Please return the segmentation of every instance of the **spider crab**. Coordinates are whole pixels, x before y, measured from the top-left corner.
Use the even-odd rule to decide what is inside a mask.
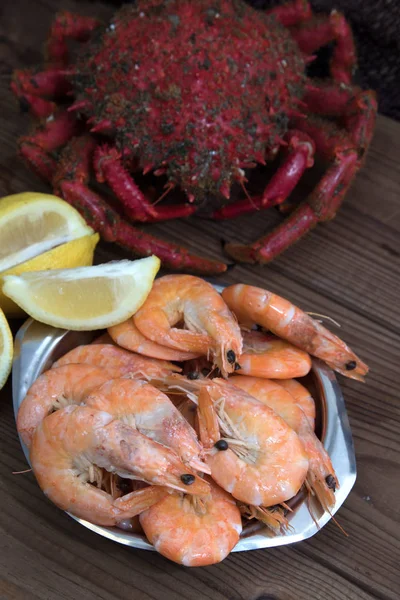
[[[351,85],[356,59],[352,35],[344,16],[334,11],[328,16],[312,14],[307,0],[295,0],[264,12],[254,10],[241,0],[137,0],[134,6],[126,6],[119,10],[107,27],[92,18],[63,13],[55,18],[47,44],[47,63],[44,71],[16,71],[11,85],[22,106],[41,120],[33,133],[20,139],[20,152],[37,173],[51,183],[56,193],[75,206],[106,241],[113,241],[139,255],[157,254],[168,268],[213,273],[225,271],[225,264],[191,255],[184,249],[157,239],[133,226],[131,222],[147,223],[190,215],[205,201],[214,205],[213,218],[222,219],[284,203],[318,153],[326,162],[326,170],[312,192],[277,228],[252,245],[227,244],[225,249],[236,261],[268,262],[311,229],[318,222],[333,218],[354,176],[361,165],[373,133],[377,107],[375,95]],[[282,161],[260,195],[229,202],[233,183],[243,186],[250,169],[279,155]],[[148,171],[165,178],[166,193],[175,187],[185,194],[183,203],[158,204],[136,182]],[[334,41],[329,80],[317,81],[306,76],[306,66],[318,48]],[[114,194],[101,194],[92,187],[96,180],[107,185]],[[70,59],[68,41],[84,42]]]

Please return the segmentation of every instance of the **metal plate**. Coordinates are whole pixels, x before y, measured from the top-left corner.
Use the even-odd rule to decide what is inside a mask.
[[[356,480],[356,465],[352,437],[343,397],[335,375],[325,364],[318,360],[313,360],[311,375],[306,384],[313,389],[319,423],[319,429],[322,441],[330,456],[341,487],[336,493],[336,503],[332,515],[338,510],[350,492]],[[20,405],[29,388],[38,376],[68,351],[79,345],[89,343],[100,332],[75,332],[58,329],[39,323],[30,319],[21,328],[15,337],[15,353],[12,376],[14,413],[16,417]],[[233,551],[242,551],[290,544],[311,537],[331,519],[330,515],[320,511],[315,523],[311,516],[304,500],[295,508],[290,520],[291,529],[287,534],[271,537],[265,528],[254,532],[246,531]],[[98,534],[122,544],[141,549],[154,550],[153,546],[141,535],[123,531],[116,528],[98,526],[71,515],[79,523]],[[25,445],[20,439],[28,463],[29,455]]]

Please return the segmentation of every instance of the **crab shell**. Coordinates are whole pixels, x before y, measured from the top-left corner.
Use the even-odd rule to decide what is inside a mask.
[[[240,1],[176,0],[168,2],[142,0],[119,11],[106,29],[86,44],[76,62],[72,85],[78,101],[86,101],[84,115],[95,123],[107,120],[118,148],[138,157],[142,169],[165,167],[168,179],[197,201],[201,201],[205,194],[228,196],[232,182],[243,178],[243,168],[253,163],[264,162],[267,150],[278,149],[286,130],[289,118],[303,94],[305,78],[305,58],[288,30],[279,23],[275,16],[255,11]]]
[[[106,241],[112,241],[141,257],[156,253],[169,269],[215,274],[227,269],[223,263],[192,255],[186,249],[133,227],[132,222],[148,223],[192,215],[202,205],[211,205],[213,219],[228,218],[274,206],[291,209],[286,201],[318,154],[327,167],[311,194],[273,231],[250,245],[229,243],[224,250],[238,262],[269,262],[319,223],[333,218],[365,157],[374,129],[377,105],[373,91],[363,91],[351,84],[356,58],[351,31],[343,15],[334,11],[329,15],[313,15],[307,0],[294,0],[264,12],[254,10],[241,0],[141,0],[120,10],[106,27],[93,18],[61,13],[54,22],[47,46],[48,64],[43,72],[16,71],[11,85],[21,104],[36,116],[45,118],[32,134],[20,139],[20,152],[32,168],[53,186],[54,191],[77,208]],[[306,77],[306,65],[320,47],[333,42],[334,47],[330,64],[330,78],[319,82]],[[277,157],[281,160],[274,174],[266,179],[262,194],[251,197],[245,186],[251,168]],[[165,183],[165,192],[157,196],[143,186],[143,175],[150,172]],[[106,191],[104,197],[92,189],[93,178],[111,188],[114,198]],[[231,190],[243,188],[246,198],[232,201]],[[68,39],[85,43],[70,56]],[[71,95],[74,104],[64,106]],[[168,203],[160,203],[168,193]]]

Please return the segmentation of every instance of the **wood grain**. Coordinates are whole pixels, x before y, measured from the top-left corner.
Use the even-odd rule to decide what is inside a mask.
[[[399,386],[400,326],[398,303],[400,282],[400,125],[380,116],[370,153],[335,221],[319,227],[268,267],[236,267],[220,279],[224,283],[239,281],[266,286],[290,298],[305,309],[327,314],[340,322],[344,339],[370,364],[371,372],[365,385],[341,379],[354,436],[358,469],[357,484],[337,516],[349,535],[347,539],[332,522],[311,539],[294,546],[231,555],[220,565],[199,569],[184,569],[155,554],[125,548],[85,530],[46,500],[31,474],[12,474],[26,468],[13,421],[10,381],[0,395],[0,598],[8,600],[98,599],[235,600],[300,600],[307,599],[342,600],[398,599],[400,594],[400,485]],[[8,91],[11,69],[40,63],[42,43],[59,3],[54,0],[15,0],[0,7],[0,136],[0,196],[30,189],[49,191],[16,158],[16,138],[30,126],[28,116],[18,114],[16,102]],[[223,224],[197,219],[155,226],[151,229],[168,239],[184,242],[193,250],[221,259],[220,239],[251,241],[279,220],[277,213],[269,211]],[[101,3],[64,0],[61,7],[106,17],[110,9]],[[98,262],[121,256],[121,251],[103,244],[95,256]]]

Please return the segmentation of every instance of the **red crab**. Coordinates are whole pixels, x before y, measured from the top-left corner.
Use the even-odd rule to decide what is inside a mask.
[[[326,161],[326,171],[309,197],[276,229],[250,246],[227,244],[226,251],[237,261],[268,262],[319,222],[333,218],[351,182],[362,163],[373,132],[377,108],[374,92],[361,90],[351,84],[356,58],[351,30],[342,15],[334,11],[328,16],[313,16],[307,0],[296,0],[264,12],[256,11],[240,0],[140,0],[119,10],[106,28],[95,19],[64,13],[56,17],[48,40],[46,69],[40,72],[16,71],[11,87],[23,105],[42,120],[33,133],[19,140],[21,153],[39,175],[52,183],[54,190],[77,208],[106,241],[113,241],[139,255],[157,254],[170,268],[212,273],[224,272],[226,265],[191,255],[183,248],[161,241],[133,227],[130,222],[146,223],[191,215],[199,205],[214,205],[213,219],[221,219],[281,204],[288,197],[307,168],[312,166],[315,151]],[[228,203],[233,182],[243,186],[250,168],[275,158],[281,152],[281,163],[260,196]],[[166,193],[175,188],[185,193],[185,202],[159,205],[133,179],[148,171],[165,178]],[[333,40],[335,44],[330,66],[331,79],[322,81],[306,78],[306,66],[315,51]],[[94,179],[107,184],[115,194],[104,199],[92,186]],[[69,58],[67,41],[87,42]]]

